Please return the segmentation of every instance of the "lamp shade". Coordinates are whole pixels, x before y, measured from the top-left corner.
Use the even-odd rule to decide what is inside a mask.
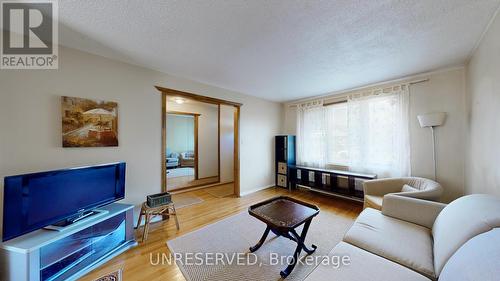
[[[444,112],[436,112],[438,113],[433,113],[418,115],[417,117],[421,127],[426,127],[441,126],[444,122],[446,118],[446,113]]]

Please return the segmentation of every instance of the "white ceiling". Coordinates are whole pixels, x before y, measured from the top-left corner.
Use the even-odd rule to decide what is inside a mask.
[[[181,0],[177,1],[155,0],[146,1],[118,0],[60,0],[60,44],[73,48],[162,71],[170,74],[275,101],[286,101],[355,87],[440,68],[464,63],[477,43],[499,4],[500,0],[376,0],[332,0],[328,1],[268,0]]]

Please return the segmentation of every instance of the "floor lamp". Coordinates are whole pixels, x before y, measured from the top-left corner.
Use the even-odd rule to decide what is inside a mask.
[[[436,112],[438,113],[433,113],[418,115],[417,117],[421,127],[423,128],[428,126],[431,130],[432,136],[433,154],[434,174],[434,180],[437,180],[437,170],[436,155],[436,151],[434,127],[443,125],[446,118],[446,113],[444,112]]]

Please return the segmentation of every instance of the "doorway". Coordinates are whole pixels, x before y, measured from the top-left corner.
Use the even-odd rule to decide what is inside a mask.
[[[162,172],[162,191],[183,191],[195,188],[201,188],[217,186],[234,186],[233,194],[239,196],[240,192],[239,157],[239,117],[241,104],[233,102],[160,87],[155,87],[162,93]]]

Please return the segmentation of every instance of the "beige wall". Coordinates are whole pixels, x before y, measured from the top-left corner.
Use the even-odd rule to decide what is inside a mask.
[[[429,128],[420,128],[416,116],[423,113],[443,111],[448,113],[448,117],[444,126],[436,128],[438,168],[437,174],[438,180],[446,189],[442,201],[448,202],[462,195],[464,191],[464,155],[465,143],[464,138],[465,106],[464,68],[459,67],[411,77],[405,80],[417,80],[429,77],[429,81],[410,85],[410,120],[411,158],[412,175],[431,178],[433,174],[432,165],[432,141]],[[284,133],[291,134],[296,134],[296,110],[284,104],[284,126]]]
[[[167,100],[167,111],[176,111],[194,113],[200,114],[199,118],[198,129],[198,177],[202,178],[218,176],[219,173],[218,168],[218,159],[219,155],[218,148],[218,107],[217,105],[190,100],[182,104],[178,104],[170,100]],[[167,127],[169,126],[167,122]]]
[[[160,192],[161,130],[161,96],[153,86],[157,85],[243,103],[241,111],[241,189],[244,194],[274,183],[273,147],[273,136],[280,132],[281,105],[276,103],[191,81],[67,48],[60,48],[60,70],[0,70],[0,190],[3,190],[3,177],[9,175],[83,165],[120,161],[127,161],[126,201],[137,205],[145,199],[145,195]],[[119,102],[119,136],[120,146],[112,148],[61,148],[61,136],[60,95],[105,99]]]
[[[468,111],[466,172],[466,193],[486,193],[500,195],[500,100],[500,13],[495,18],[469,62],[467,70],[467,111]]]
[[[437,174],[437,181],[445,187],[442,201],[449,202],[464,194],[464,180],[465,120],[465,88],[464,81],[465,69],[460,69],[437,73],[429,76],[430,81],[410,86],[410,127],[412,175],[432,178],[433,173],[432,156],[432,143],[431,132],[429,128],[421,128],[417,119],[418,114],[433,112],[447,112],[447,118],[444,125],[435,128],[436,140]]]

